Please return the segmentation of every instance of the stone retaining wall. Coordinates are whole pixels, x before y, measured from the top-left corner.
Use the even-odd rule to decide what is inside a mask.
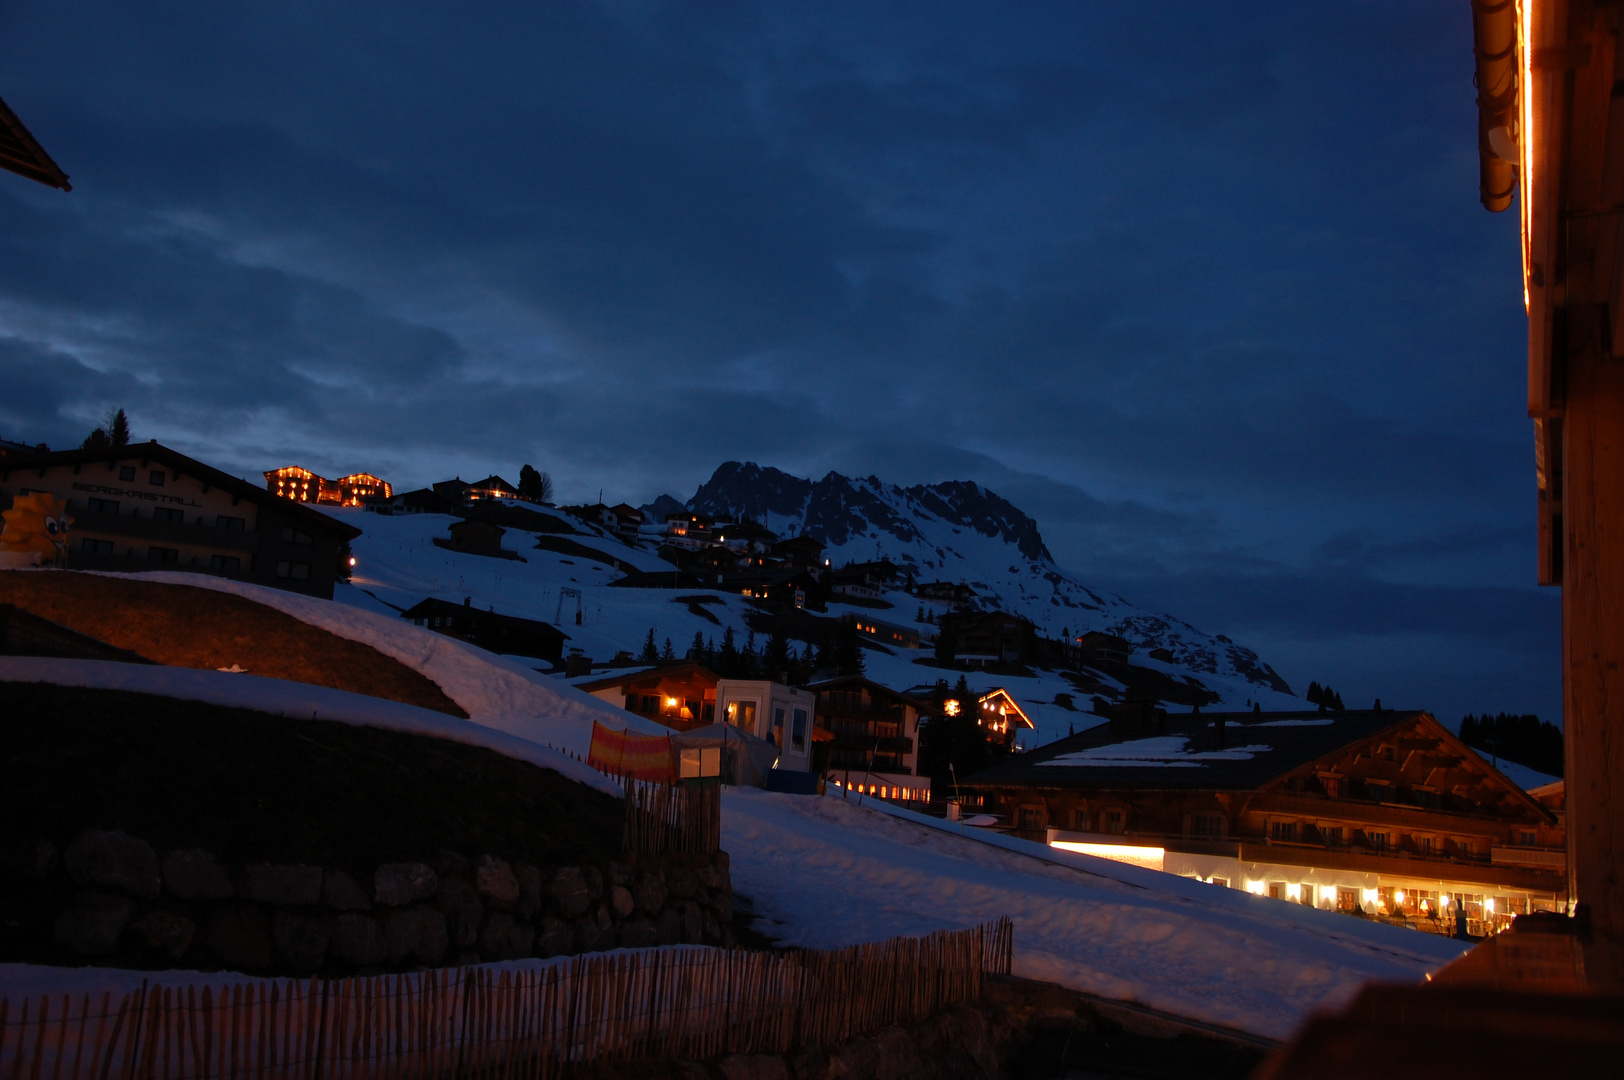
[[[731,945],[732,896],[728,855],[631,855],[597,865],[542,868],[442,850],[431,862],[382,863],[367,877],[313,865],[228,865],[200,848],[159,851],[146,841],[120,832],[87,831],[59,851],[48,840],[29,845],[0,868],[0,960],[158,968],[226,969],[274,975],[360,974],[678,943]]]

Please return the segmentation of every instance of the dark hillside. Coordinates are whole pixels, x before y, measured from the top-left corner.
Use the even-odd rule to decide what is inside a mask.
[[[544,769],[480,748],[428,737],[124,692],[4,682],[0,697],[0,857],[48,839],[59,851],[85,828],[121,830],[147,839],[159,849],[202,847],[233,863],[286,862],[337,866],[367,878],[380,862],[433,861],[442,849],[543,865],[573,864],[610,858],[620,851],[622,801]]]

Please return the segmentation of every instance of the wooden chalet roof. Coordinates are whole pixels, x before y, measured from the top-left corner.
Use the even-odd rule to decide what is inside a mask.
[[[685,662],[679,664],[635,669],[630,672],[593,681],[573,684],[578,688],[589,693],[599,690],[626,685],[657,685],[662,679],[692,677],[701,682],[708,682],[713,685],[720,681],[720,677],[697,663]]]
[[[965,779],[965,785],[981,788],[1086,788],[1106,790],[1180,790],[1257,791],[1279,777],[1419,724],[1447,747],[1448,753],[1525,805],[1544,812],[1535,801],[1424,711],[1359,710],[1342,712],[1193,713],[1168,715],[1160,734],[1124,734],[1105,723],[1008,760]],[[1224,736],[1220,742],[1217,721],[1223,720]]]
[[[68,177],[32,135],[12,110],[0,98],[0,167],[65,192],[72,190]]]
[[[861,675],[847,675],[810,683],[804,688],[815,693],[840,690],[852,690],[865,689],[869,691],[871,696],[911,707],[922,711],[932,709],[932,704],[929,700],[916,697],[908,693],[896,690]]]

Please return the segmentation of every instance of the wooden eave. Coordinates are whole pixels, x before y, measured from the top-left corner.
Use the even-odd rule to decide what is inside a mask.
[[[72,190],[68,176],[54,161],[28,130],[12,110],[0,98],[0,167],[65,192]]]

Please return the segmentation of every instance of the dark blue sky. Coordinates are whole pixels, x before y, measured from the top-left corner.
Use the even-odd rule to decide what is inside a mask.
[[[108,406],[125,405],[145,436],[246,474],[293,461],[332,474],[367,468],[402,484],[539,465],[567,498],[688,496],[721,460],[746,458],[809,476],[831,469],[901,482],[978,479],[1036,516],[1056,557],[1089,581],[1252,644],[1299,688],[1318,678],[1356,702],[1431,708],[1452,722],[1468,709],[1559,712],[1557,593],[1533,587],[1534,500],[1515,219],[1478,206],[1469,6],[1457,0],[1359,4],[659,4],[50,4],[21,1],[0,7],[0,91],[74,179],[71,195],[0,178],[0,436],[75,444]]]

